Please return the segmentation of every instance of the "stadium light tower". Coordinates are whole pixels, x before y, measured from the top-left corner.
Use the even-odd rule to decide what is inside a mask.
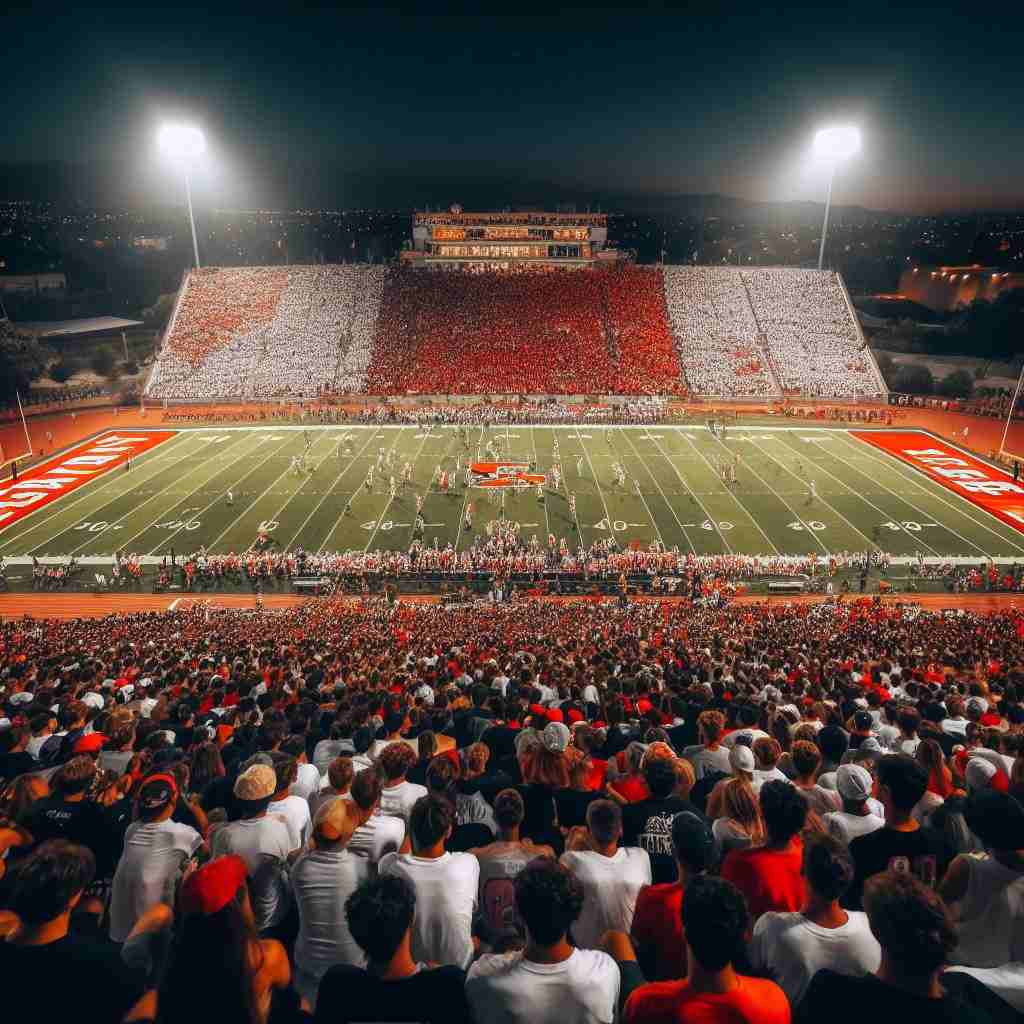
[[[834,177],[838,165],[856,155],[861,150],[861,135],[858,127],[846,125],[826,127],[818,131],[814,139],[814,159],[828,168],[828,186],[823,225],[819,251],[818,270],[822,269],[828,227],[830,208]]]
[[[191,197],[190,174],[197,161],[202,157],[206,149],[205,137],[200,129],[194,125],[181,123],[169,123],[162,126],[159,132],[158,140],[160,149],[168,160],[181,167],[183,173],[190,226],[193,244],[195,267],[200,270],[200,264]]]

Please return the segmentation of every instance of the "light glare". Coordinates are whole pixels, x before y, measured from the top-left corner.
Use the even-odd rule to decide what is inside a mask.
[[[194,125],[181,123],[170,123],[162,126],[159,132],[158,140],[161,151],[171,159],[186,162],[193,162],[203,155],[206,147],[205,138],[201,130]]]
[[[817,159],[834,164],[847,159],[857,154],[861,148],[861,135],[859,129],[853,126],[831,126],[817,132],[814,139],[814,153]]]

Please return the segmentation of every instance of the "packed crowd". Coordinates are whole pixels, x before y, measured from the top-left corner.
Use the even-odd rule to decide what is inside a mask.
[[[782,388],[818,398],[852,398],[884,394],[885,387],[873,358],[866,349],[861,350],[862,339],[837,275],[831,272],[791,269],[739,270],[753,312]]]
[[[393,271],[386,287],[367,389],[373,393],[509,393],[532,394],[640,393],[655,394],[678,393],[685,390],[665,320],[660,275],[654,269],[625,266],[614,270],[480,274],[426,274],[410,270]]]
[[[764,398],[778,396],[779,391],[760,344],[758,326],[750,306],[739,271],[727,268],[669,266],[664,268],[664,288],[668,313],[687,380],[693,393],[735,398],[743,397]]]
[[[147,389],[147,398],[307,399],[348,394],[687,394],[767,398],[794,391],[822,398],[863,397],[885,390],[871,356],[860,348],[860,337],[836,274],[802,270],[701,267],[650,268],[628,265],[591,271],[441,274],[360,265],[209,269],[191,274]]]
[[[169,332],[146,390],[146,397],[197,400],[216,398],[232,399],[311,398],[327,393],[364,390],[384,278],[383,268],[358,265],[327,265],[303,267],[207,269],[190,274]]]
[[[783,1024],[881,1019],[1002,1024],[1024,1012],[1024,615],[936,615],[865,600],[844,604],[689,609],[665,604],[523,604],[489,609],[329,602],[276,613],[198,609],[82,621],[15,620],[0,627],[0,969],[12,996],[24,995],[45,1018],[105,1021],[406,1022]]]

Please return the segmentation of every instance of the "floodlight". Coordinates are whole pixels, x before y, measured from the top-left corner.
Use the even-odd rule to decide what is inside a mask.
[[[198,245],[191,198],[190,170],[205,152],[206,146],[205,138],[202,132],[197,126],[186,123],[166,123],[160,129],[158,135],[158,145],[165,157],[179,166],[183,173],[188,213],[193,245],[194,260],[196,269],[200,268]]]
[[[814,139],[814,154],[819,159],[833,165],[843,161],[857,154],[861,148],[861,135],[859,129],[853,126],[844,126],[840,125],[825,128],[817,132]]]
[[[169,123],[162,126],[159,132],[158,139],[160,148],[165,155],[173,159],[188,162],[194,161],[204,154],[206,147],[205,138],[201,130],[194,125],[185,123]]]

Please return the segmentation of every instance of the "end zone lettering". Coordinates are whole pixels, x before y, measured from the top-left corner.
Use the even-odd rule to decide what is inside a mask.
[[[1015,482],[1005,470],[987,463],[936,438],[913,431],[851,431],[851,435],[886,452],[912,466],[1002,521],[1024,532],[1024,486]]]
[[[0,486],[0,530],[79,487],[131,458],[136,457],[175,436],[176,431],[141,431],[137,432],[107,432],[70,450],[44,464],[31,469],[15,480]]]

